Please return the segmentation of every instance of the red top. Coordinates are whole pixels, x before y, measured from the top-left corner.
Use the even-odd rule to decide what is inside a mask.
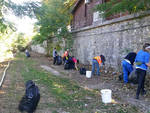
[[[77,63],[77,60],[74,58],[72,58],[73,62],[76,63]]]

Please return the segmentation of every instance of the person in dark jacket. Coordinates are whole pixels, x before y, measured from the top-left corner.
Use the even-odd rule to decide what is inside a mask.
[[[128,83],[128,78],[129,74],[133,71],[133,65],[135,60],[136,54],[135,52],[132,52],[128,53],[128,54],[124,59],[122,62],[123,74],[123,79],[125,84]]]
[[[27,48],[25,51],[26,57],[30,57],[30,54]]]
[[[57,52],[55,47],[53,50],[53,63],[55,66],[57,59]]]
[[[136,95],[136,99],[140,99],[139,98],[140,91],[143,95],[146,94],[146,92],[144,88],[144,85],[146,73],[147,68],[150,67],[150,52],[149,54],[150,50],[150,45],[149,43],[145,43],[142,50],[140,50],[137,54],[136,59],[135,57],[136,71],[138,79],[138,85]]]

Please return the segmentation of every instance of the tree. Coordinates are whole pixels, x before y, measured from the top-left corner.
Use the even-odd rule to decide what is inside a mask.
[[[39,32],[35,39],[36,41],[43,42],[45,40],[47,40],[53,37],[64,38],[69,37],[67,36],[71,34],[69,34],[67,26],[69,25],[71,18],[71,12],[70,14],[71,6],[74,4],[75,0],[43,0],[41,7],[36,9],[35,12],[36,18],[37,16],[38,21],[37,25],[39,26]]]
[[[128,12],[129,14],[138,12],[143,11],[149,10],[150,8],[150,0],[111,0],[102,4],[100,4],[96,6],[96,10],[102,11],[104,12],[104,16],[106,17],[116,14],[121,13]]]
[[[39,7],[40,3],[38,2],[33,2],[25,3],[22,5],[18,5],[14,3],[10,0],[0,0],[0,33],[4,33],[8,31],[7,30],[8,27],[14,30],[15,28],[13,24],[5,20],[4,15],[5,13],[6,15],[8,11],[12,11],[14,14],[15,15],[20,17],[24,16],[28,16],[33,17],[35,16],[34,13],[35,8]]]

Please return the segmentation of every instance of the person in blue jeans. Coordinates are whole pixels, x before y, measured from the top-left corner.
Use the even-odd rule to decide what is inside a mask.
[[[123,79],[125,84],[129,82],[128,79],[129,74],[133,71],[133,65],[135,60],[136,54],[135,52],[130,52],[124,59],[122,62],[123,74]]]
[[[142,50],[140,50],[137,54],[136,59],[135,57],[136,70],[138,81],[138,85],[136,93],[136,99],[140,99],[139,98],[140,91],[142,94],[142,95],[146,94],[146,92],[144,88],[144,84],[146,75],[146,71],[149,66],[150,68],[150,52],[149,54],[150,50],[150,45],[149,43],[145,43]]]
[[[100,66],[101,64],[105,65],[104,61],[105,63],[105,57],[102,55],[98,56],[97,56],[93,58],[92,63],[92,75],[96,74],[95,73],[95,66],[97,70],[96,75],[100,76]]]

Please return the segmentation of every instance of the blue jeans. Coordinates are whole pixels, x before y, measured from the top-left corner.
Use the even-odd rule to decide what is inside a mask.
[[[100,75],[100,71],[98,70],[100,70],[99,63],[98,64],[97,60],[93,59],[92,62],[92,75],[94,75],[95,71],[95,65],[97,70],[96,75]]]
[[[133,70],[133,69],[132,65],[124,60],[122,62],[123,73],[123,77],[124,83],[128,83],[128,76]]]

